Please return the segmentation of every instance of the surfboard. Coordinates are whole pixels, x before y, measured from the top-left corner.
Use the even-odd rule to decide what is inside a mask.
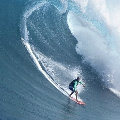
[[[72,97],[69,98],[78,104],[83,105],[85,105],[85,103],[79,100],[77,102],[76,99]]]

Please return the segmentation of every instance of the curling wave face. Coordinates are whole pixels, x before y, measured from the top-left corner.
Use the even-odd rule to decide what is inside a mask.
[[[77,55],[73,46],[73,42],[75,45],[75,43],[70,34],[70,32],[67,25],[65,20],[66,16],[66,14],[62,16],[61,17],[61,12],[54,6],[47,2],[40,2],[35,5],[31,8],[27,9],[25,13],[24,14],[22,21],[21,26],[24,26],[22,31],[25,31],[22,33],[23,37],[22,40],[37,67],[50,82],[58,89],[64,94],[68,96],[69,91],[68,88],[69,81],[75,78],[79,75],[81,75],[81,70],[80,65],[74,65],[76,66],[71,65],[71,64],[74,59],[74,62],[77,61]],[[71,55],[72,52],[74,56]],[[80,89],[79,93],[82,90]]]

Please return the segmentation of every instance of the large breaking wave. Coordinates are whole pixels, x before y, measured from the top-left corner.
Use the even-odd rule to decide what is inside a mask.
[[[120,74],[119,75],[120,59],[120,53],[119,48],[120,44],[119,39],[119,35],[120,29],[118,11],[119,6],[116,3],[116,1],[94,0],[90,1],[86,0],[63,1],[63,0],[56,3],[50,1],[46,2],[40,2],[32,4],[26,11],[23,16],[21,26],[23,32],[22,33],[23,42],[28,50],[30,54],[38,68],[52,84],[56,86],[61,91],[60,87],[67,89],[67,86],[70,81],[66,81],[69,79],[74,78],[78,75],[82,75],[82,72],[80,66],[78,67],[69,66],[70,64],[66,65],[60,61],[59,61],[64,52],[64,56],[67,55],[66,60],[70,56],[68,51],[63,47],[66,42],[68,46],[66,46],[70,49],[69,45],[71,41],[66,41],[68,35],[62,35],[67,33],[65,28],[63,28],[64,24],[65,24],[62,20],[61,16],[65,14],[67,15],[67,23],[72,34],[76,38],[77,42],[76,47],[75,45],[76,52],[84,57],[84,61],[88,62],[101,76],[107,88],[108,88],[118,95],[120,90],[119,84],[119,80]],[[54,8],[55,13],[47,12]],[[116,21],[114,21],[113,17],[116,17]],[[66,84],[62,84],[64,83],[63,78],[66,82]],[[61,46],[62,46],[60,49],[55,49]],[[115,10],[111,4],[115,6]],[[52,22],[49,22],[50,19],[52,19]],[[44,50],[48,51],[47,48],[49,52],[45,52]],[[57,33],[59,32],[62,36]],[[63,41],[61,42],[61,38]],[[49,36],[49,38],[46,37]],[[63,73],[68,73],[66,74]]]

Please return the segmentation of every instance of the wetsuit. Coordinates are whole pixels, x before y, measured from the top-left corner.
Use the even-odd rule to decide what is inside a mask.
[[[82,84],[81,80],[80,82],[76,79],[72,81],[69,85],[69,89],[72,91],[76,91],[77,86],[79,83]]]

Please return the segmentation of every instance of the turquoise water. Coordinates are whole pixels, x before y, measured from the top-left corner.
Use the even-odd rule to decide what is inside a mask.
[[[108,57],[105,57],[106,53],[105,48],[109,48],[109,50],[115,48],[114,39],[111,42],[109,29],[103,19],[97,16],[95,20],[94,17],[95,14],[90,16],[89,12],[83,13],[81,9],[72,1],[54,1],[50,0],[44,1],[34,1],[16,0],[6,1],[2,0],[0,3],[0,64],[0,119],[3,120],[74,120],[72,119],[81,120],[120,120],[120,98],[108,89],[112,86],[115,90],[119,90],[119,81],[117,81],[118,86],[116,86],[116,81],[109,82],[107,77],[103,74],[112,74],[110,70],[115,70],[116,66],[106,67],[110,61],[108,61],[110,55],[112,60],[111,54],[108,54]],[[81,106],[73,102],[67,97],[66,92],[69,92],[68,85],[72,80],[78,76],[78,75],[83,77],[87,87],[83,89],[80,85],[79,96],[86,104],[85,106]],[[99,53],[99,47],[96,49],[100,44],[104,50],[104,52],[101,56]],[[94,41],[95,36],[99,40],[103,42]],[[95,59],[96,55],[100,60]],[[86,10],[90,10],[89,6]],[[98,35],[102,36],[102,40]],[[111,35],[113,39],[115,37]],[[92,48],[88,47],[92,45]],[[103,46],[108,45],[107,47]]]

